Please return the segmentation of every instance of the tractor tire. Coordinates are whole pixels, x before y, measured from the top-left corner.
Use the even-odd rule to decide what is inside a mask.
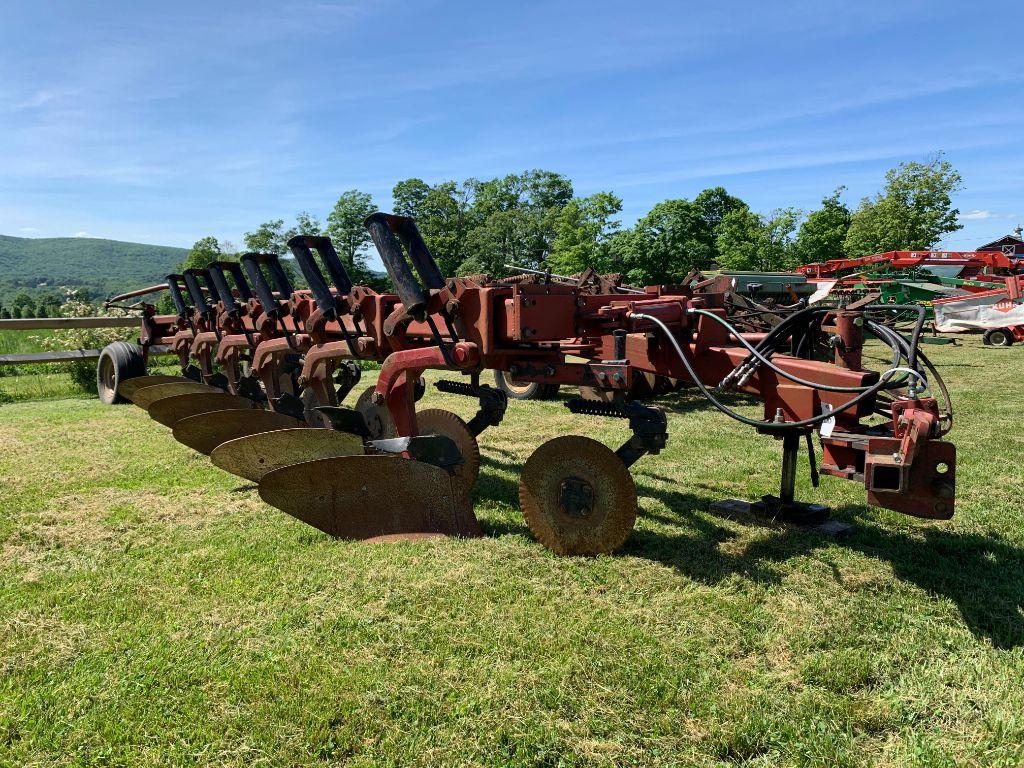
[[[549,400],[557,396],[559,385],[555,384],[545,384],[534,382],[519,382],[503,371],[495,370],[494,377],[496,386],[504,392],[510,398],[518,400]]]
[[[127,401],[117,393],[120,383],[128,379],[146,375],[145,359],[141,347],[125,342],[119,341],[107,345],[102,351],[97,364],[97,391],[101,402],[107,406]]]
[[[983,339],[985,345],[999,347],[1009,347],[1013,345],[1014,341],[1014,334],[1009,328],[995,328],[985,332]]]

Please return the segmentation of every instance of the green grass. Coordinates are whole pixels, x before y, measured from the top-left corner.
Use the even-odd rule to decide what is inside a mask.
[[[560,403],[512,403],[505,425],[484,433],[476,509],[488,537],[373,546],[333,540],[262,504],[254,491],[185,448],[137,408],[71,399],[6,405],[0,414],[0,765],[211,766],[323,766],[1016,765],[1024,762],[1024,562],[1021,401],[1024,349],[986,350],[972,338],[961,347],[928,348],[947,376],[957,404],[958,510],[953,521],[930,523],[862,506],[863,489],[826,477],[817,493],[802,479],[800,495],[829,503],[857,529],[843,541],[713,514],[711,502],[724,497],[754,498],[775,489],[779,463],[776,443],[728,421],[688,394],[670,401],[670,446],[658,457],[645,457],[634,467],[642,515],[623,552],[595,559],[556,558],[531,540],[516,506],[517,473],[540,442],[563,433],[584,432],[614,446],[626,437],[623,422],[570,416]],[[471,415],[471,401],[430,391],[426,402]]]

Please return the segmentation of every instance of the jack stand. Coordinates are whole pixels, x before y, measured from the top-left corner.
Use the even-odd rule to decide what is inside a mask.
[[[839,537],[848,533],[853,526],[830,518],[830,508],[825,505],[795,501],[795,484],[801,436],[794,432],[783,436],[783,462],[779,496],[767,495],[757,502],[749,502],[733,499],[716,502],[712,507],[717,511],[729,514],[747,513],[772,522],[779,522],[811,530],[828,536]]]

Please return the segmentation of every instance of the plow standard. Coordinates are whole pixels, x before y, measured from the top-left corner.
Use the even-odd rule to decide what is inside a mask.
[[[797,304],[765,332],[744,332],[730,319],[730,297],[712,282],[630,288],[589,272],[566,281],[539,274],[503,279],[443,276],[411,219],[377,213],[365,222],[395,288],[394,295],[353,284],[328,238],[299,236],[288,244],[309,287],[296,291],[277,256],[256,254],[167,277],[177,316],[159,316],[152,304],[142,303],[141,346],[111,345],[99,363],[100,392],[106,403],[125,398],[144,408],[182,443],[209,456],[218,467],[256,483],[265,502],[331,535],[354,539],[481,534],[470,497],[479,469],[478,436],[501,425],[509,389],[480,383],[486,370],[517,386],[578,387],[583,395],[564,402],[578,418],[621,418],[630,434],[615,451],[585,436],[561,436],[540,445],[523,466],[518,495],[527,525],[540,542],[557,553],[590,555],[615,551],[628,538],[637,514],[637,494],[629,467],[666,447],[669,422],[656,400],[683,386],[695,387],[713,408],[782,443],[780,494],[762,499],[757,507],[769,517],[801,523],[819,522],[828,510],[793,498],[800,453],[806,449],[815,486],[820,473],[863,484],[869,503],[924,518],[950,518],[955,508],[955,447],[943,438],[952,426],[952,406],[938,373],[918,349],[919,327],[906,338],[876,319],[876,309],[838,310]],[[468,422],[448,410],[416,408],[430,368],[461,374],[434,386],[474,399],[478,411]],[[144,376],[149,348],[167,344],[179,358],[182,376]],[[864,332],[874,334],[891,351],[891,364],[882,372],[863,368]],[[348,407],[342,405],[360,382],[360,360],[381,363],[380,378]],[[722,400],[725,391],[753,396],[763,405],[760,419],[739,412]],[[814,433],[821,447],[820,464],[815,456]]]

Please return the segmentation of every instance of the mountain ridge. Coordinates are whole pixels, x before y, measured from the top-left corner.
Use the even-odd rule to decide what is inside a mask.
[[[98,238],[73,237],[55,238],[27,238],[0,234],[0,302],[21,290],[35,297],[50,294],[59,294],[65,289],[85,289],[96,299],[158,282],[184,260],[189,249]]]

